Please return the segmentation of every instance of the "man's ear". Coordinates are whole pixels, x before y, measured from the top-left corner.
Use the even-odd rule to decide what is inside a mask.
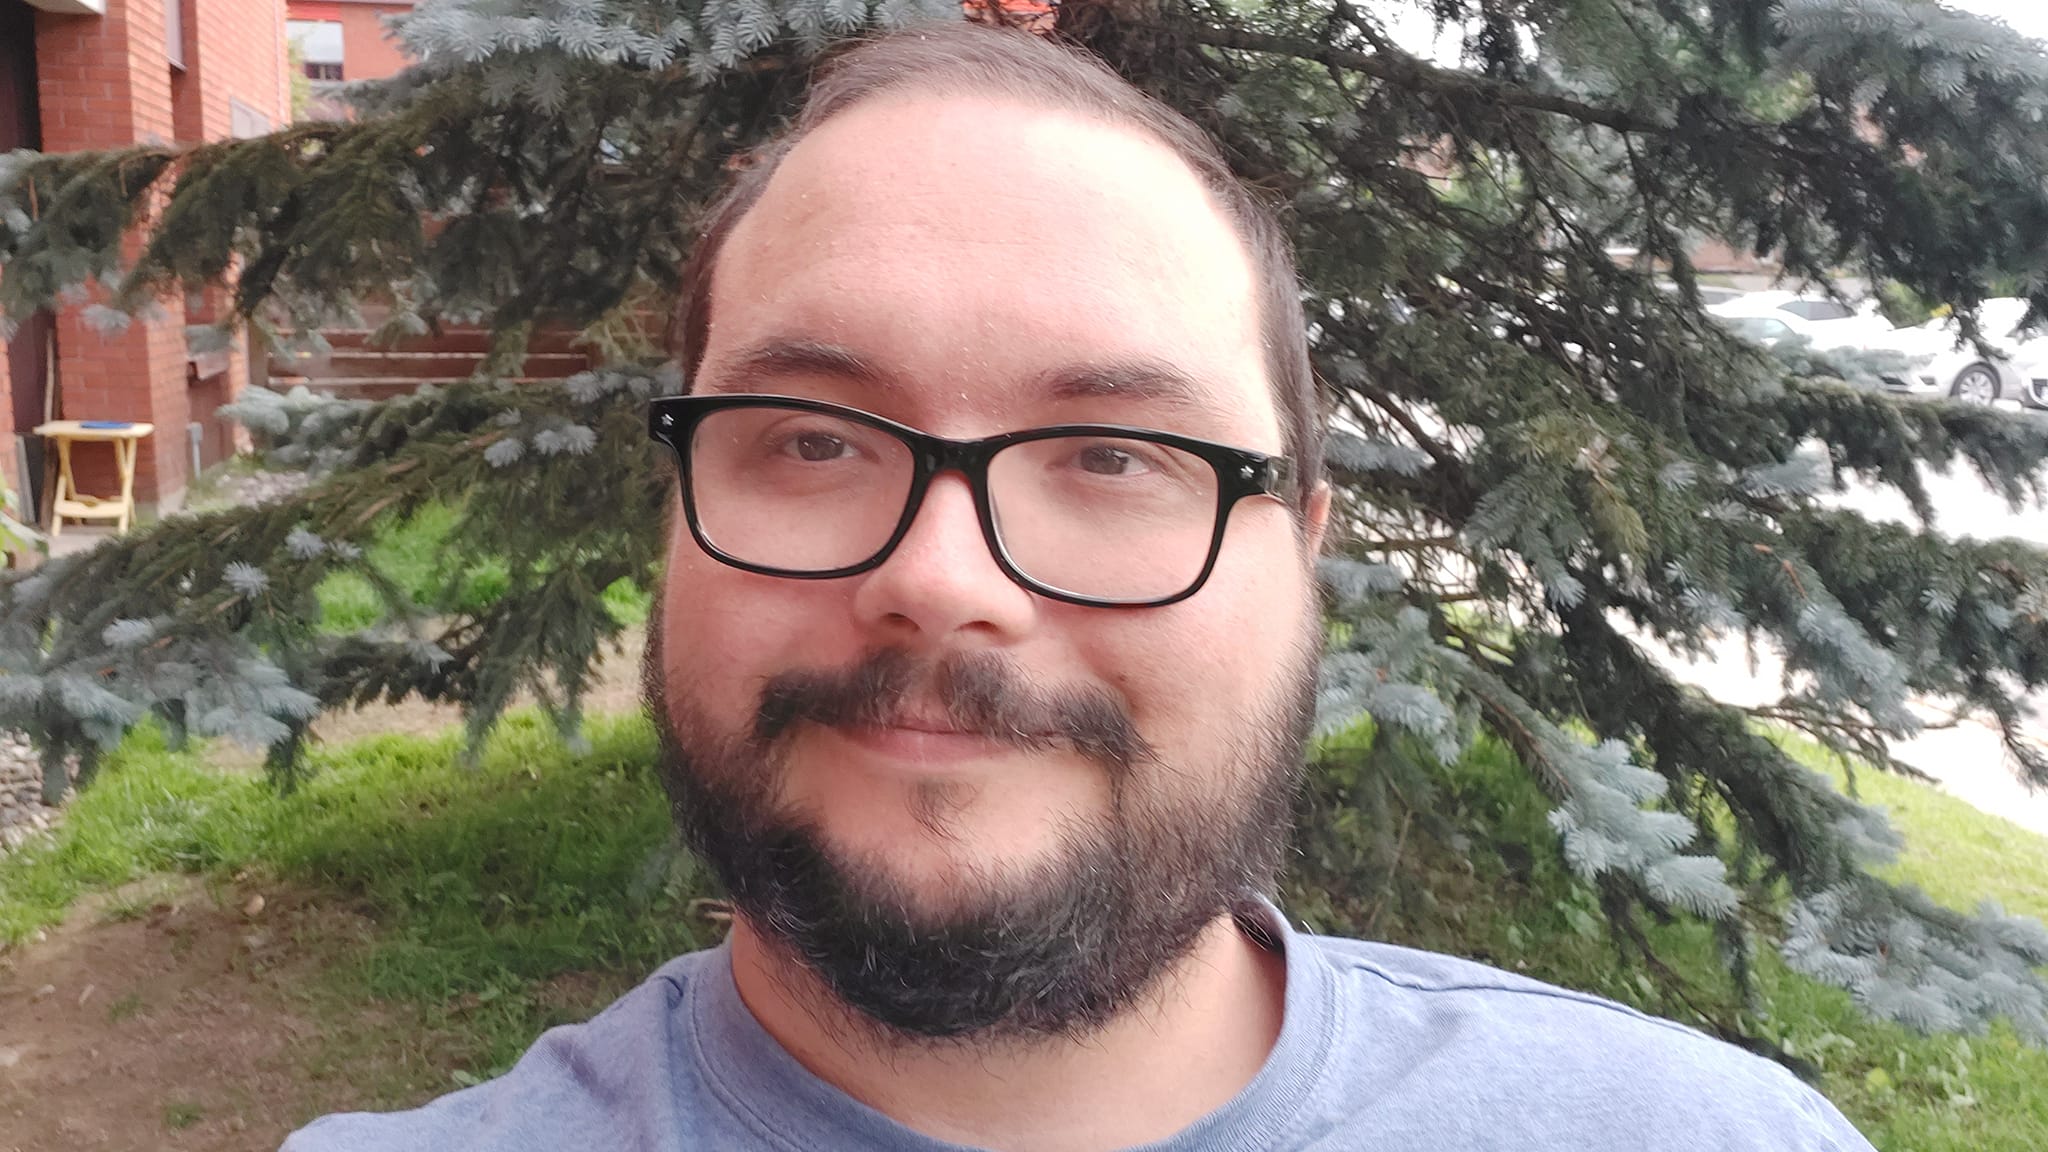
[[[1305,555],[1312,560],[1320,555],[1327,527],[1332,500],[1332,492],[1329,483],[1318,482],[1308,499],[1303,512],[1303,523]]]

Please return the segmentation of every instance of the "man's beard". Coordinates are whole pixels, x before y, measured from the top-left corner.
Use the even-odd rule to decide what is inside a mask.
[[[1313,693],[1313,655],[1303,646],[1272,699],[1247,711],[1218,763],[1162,765],[1114,697],[1103,691],[1038,689],[1003,655],[976,651],[923,662],[895,648],[876,651],[849,669],[783,672],[765,684],[750,731],[724,734],[665,691],[658,605],[645,661],[644,689],[662,744],[660,774],[681,834],[724,883],[737,911],[767,945],[808,968],[830,993],[894,1041],[955,1039],[980,1043],[1087,1034],[1139,1004],[1219,917],[1272,890],[1286,845]],[[1099,817],[1066,821],[1048,855],[1029,867],[958,877],[943,910],[896,878],[884,861],[835,850],[818,824],[777,803],[791,738],[802,724],[849,728],[884,725],[914,696],[934,702],[960,730],[1021,749],[1078,754],[1106,773],[1110,803]],[[935,783],[914,790],[919,818],[942,835],[947,786]]]

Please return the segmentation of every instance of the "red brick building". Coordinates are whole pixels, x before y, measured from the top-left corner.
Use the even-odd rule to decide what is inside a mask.
[[[258,135],[284,125],[291,115],[284,0],[34,0],[0,0],[0,151],[23,146],[56,152]],[[138,320],[120,335],[105,337],[82,322],[77,306],[23,324],[0,358],[0,464],[10,488],[19,486],[16,445],[25,439],[32,482],[40,484],[40,448],[28,431],[46,417],[148,421],[157,429],[141,446],[136,497],[164,510],[180,504],[192,470],[191,426],[198,426],[203,464],[230,451],[229,431],[213,412],[248,382],[251,361],[245,338],[226,355],[193,356],[187,349],[184,327],[213,319],[220,301],[196,297],[165,301],[162,317]],[[112,491],[111,463],[90,450],[81,453],[79,482],[88,490]]]

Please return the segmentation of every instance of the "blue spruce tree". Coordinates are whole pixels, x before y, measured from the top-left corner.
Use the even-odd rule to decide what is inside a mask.
[[[1553,851],[1596,897],[1617,940],[1640,946],[1639,916],[1692,916],[1714,924],[1738,986],[1764,937],[1797,969],[1852,991],[1868,1011],[1926,1029],[1974,1029],[1999,1016],[2048,1039],[2048,931],[1989,907],[1963,916],[1876,875],[1899,845],[1885,819],[1787,757],[1752,715],[1680,685],[1644,648],[1646,638],[1685,652],[1730,635],[1775,648],[1792,674],[1769,718],[1883,767],[1922,698],[1997,720],[2028,780],[2048,784],[2048,759],[2016,738],[2028,697],[2048,676],[2048,556],[2024,544],[1944,538],[1921,469],[1970,468],[2015,502],[2041,498],[2048,426],[1982,407],[1898,405],[1862,387],[1869,365],[1803,348],[1767,356],[1704,320],[1689,251],[1706,234],[1779,256],[1791,276],[1827,285],[1844,272],[1954,306],[1973,339],[1975,308],[2002,282],[2048,309],[2048,55],[2003,27],[1920,0],[1430,1],[1426,9],[1463,40],[1456,65],[1412,56],[1389,33],[1406,0],[1066,0],[1056,29],[1216,133],[1245,177],[1283,200],[1299,241],[1313,350],[1330,402],[1338,542],[1326,564],[1332,636],[1318,708],[1323,745],[1305,804],[1299,902],[1335,927],[1371,927],[1365,902],[1417,823],[1455,851],[1459,834],[1431,812],[1443,766],[1479,739],[1508,747],[1548,799]],[[0,304],[10,316],[86,292],[108,326],[193,286],[225,288],[237,306],[201,344],[240,323],[289,348],[374,302],[391,338],[458,321],[488,324],[494,344],[475,380],[375,404],[253,390],[237,410],[277,461],[319,478],[291,499],[174,520],[0,586],[0,724],[27,729],[46,751],[54,790],[147,715],[173,731],[265,745],[279,786],[296,782],[309,723],[322,710],[411,695],[464,704],[475,740],[522,689],[573,732],[592,661],[620,632],[601,590],[657,577],[671,478],[644,438],[644,400],[682,385],[658,338],[699,215],[733,164],[795,105],[823,48],[860,30],[961,14],[938,0],[432,0],[397,26],[424,64],[357,97],[361,118],[193,147],[0,157]],[[503,561],[506,586],[489,604],[433,610],[412,603],[364,554],[374,525],[454,494],[463,509],[449,551]],[[558,384],[505,385],[537,326],[584,330],[607,365]],[[338,571],[358,572],[385,598],[384,620],[349,636],[316,630],[315,587]],[[1851,478],[1902,492],[1920,522],[1879,525],[1819,499]]]

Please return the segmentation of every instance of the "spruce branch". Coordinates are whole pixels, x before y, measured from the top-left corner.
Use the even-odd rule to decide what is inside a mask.
[[[1475,103],[1545,112],[1623,132],[1644,133],[1667,131],[1669,126],[1651,118],[1465,73],[1437,68],[1401,51],[1384,49],[1366,53],[1239,28],[1206,26],[1197,28],[1190,34],[1193,41],[1212,47],[1252,52],[1314,62],[1331,68],[1354,72],[1419,91],[1437,93]]]

